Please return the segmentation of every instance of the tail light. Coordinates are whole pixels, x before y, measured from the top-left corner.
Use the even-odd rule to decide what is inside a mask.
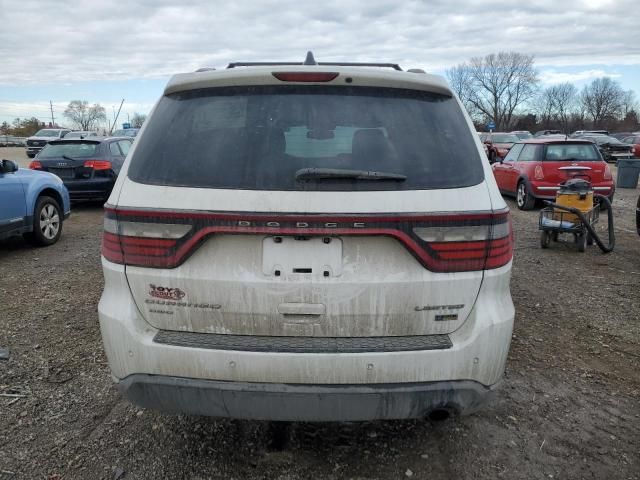
[[[91,159],[93,160],[88,160],[84,162],[84,167],[89,168],[91,168],[95,170],[109,170],[113,167],[110,161],[102,160],[95,160]]]
[[[511,223],[509,213],[504,213],[492,215],[489,223],[473,224],[478,222],[473,219],[466,220],[463,225],[430,227],[425,228],[421,227],[413,229],[414,233],[435,253],[434,258],[437,262],[429,270],[444,272],[468,271],[497,268],[505,265],[511,260],[513,253],[513,240]]]
[[[334,80],[339,74],[336,72],[273,72],[272,75],[280,81],[293,82],[328,82]]]
[[[115,209],[105,206],[105,214],[102,253],[106,260],[126,265],[161,268],[174,268],[183,263],[208,236],[218,234],[236,234],[306,236],[388,236],[397,240],[427,269],[434,272],[459,272],[498,268],[509,263],[513,254],[513,238],[509,212],[433,215],[403,215],[313,216],[261,214],[243,215],[224,213],[202,213]]]
[[[612,174],[610,168],[608,164],[605,164],[605,167],[603,175],[603,179],[606,180],[612,180]]]
[[[534,170],[534,178],[537,180],[543,180],[544,178],[544,171],[542,167],[543,166],[537,165]]]
[[[35,160],[30,162],[28,168],[31,169],[36,170],[40,170],[42,169],[42,165],[40,161]]]

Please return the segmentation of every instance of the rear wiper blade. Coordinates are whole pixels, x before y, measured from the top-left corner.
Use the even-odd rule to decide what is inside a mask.
[[[63,158],[67,160],[75,161],[79,159],[73,158],[63,154],[62,157]]]
[[[320,179],[344,179],[367,180],[382,180],[405,181],[408,177],[402,174],[376,171],[324,168],[315,168],[306,168],[298,170],[295,175],[295,180]]]

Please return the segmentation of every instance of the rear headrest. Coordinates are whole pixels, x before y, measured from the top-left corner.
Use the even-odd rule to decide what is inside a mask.
[[[361,129],[354,133],[352,149],[353,152],[365,149],[389,148],[387,140],[382,130],[378,129]]]
[[[379,129],[361,129],[354,133],[352,145],[352,154],[354,167],[364,169],[372,170],[379,169],[384,170],[389,169],[394,164],[395,158],[393,149],[383,131]]]

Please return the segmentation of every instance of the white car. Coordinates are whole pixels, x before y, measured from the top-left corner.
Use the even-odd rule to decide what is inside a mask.
[[[44,128],[34,134],[26,139],[26,153],[29,158],[34,158],[44,147],[49,141],[61,139],[71,132],[69,129],[52,128]]]
[[[316,64],[310,54],[304,64],[230,64],[231,69],[174,75],[133,145],[106,206],[102,252],[105,285],[99,308],[101,331],[113,378],[124,395],[135,404],[164,411],[247,419],[330,421],[440,417],[474,411],[485,403],[502,378],[512,333],[514,311],[509,288],[513,248],[510,216],[468,115],[443,78],[383,65]]]

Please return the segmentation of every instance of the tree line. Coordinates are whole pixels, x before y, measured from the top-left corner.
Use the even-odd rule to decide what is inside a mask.
[[[493,121],[496,125],[496,131],[557,129],[569,133],[575,130],[588,129],[607,129],[613,131],[634,131],[640,129],[637,100],[633,90],[624,90],[618,82],[608,77],[597,78],[579,91],[572,83],[562,83],[541,89],[539,74],[535,67],[534,56],[513,52],[501,52],[483,57],[474,57],[447,70],[446,75],[451,86],[461,100],[479,130],[485,130],[488,122]]]
[[[104,107],[97,103],[90,105],[88,101],[84,100],[72,100],[65,109],[63,115],[68,121],[67,126],[78,130],[89,131],[99,130],[105,126],[107,121],[106,111]],[[11,124],[5,121],[0,126],[0,134],[24,137],[32,136],[39,130],[43,128],[58,128],[59,125],[41,121],[35,117],[22,119],[20,118],[15,118]],[[146,119],[146,115],[135,112],[132,116],[130,122],[132,128],[140,128]],[[111,125],[111,130],[116,129]],[[104,127],[104,133],[108,133]]]

